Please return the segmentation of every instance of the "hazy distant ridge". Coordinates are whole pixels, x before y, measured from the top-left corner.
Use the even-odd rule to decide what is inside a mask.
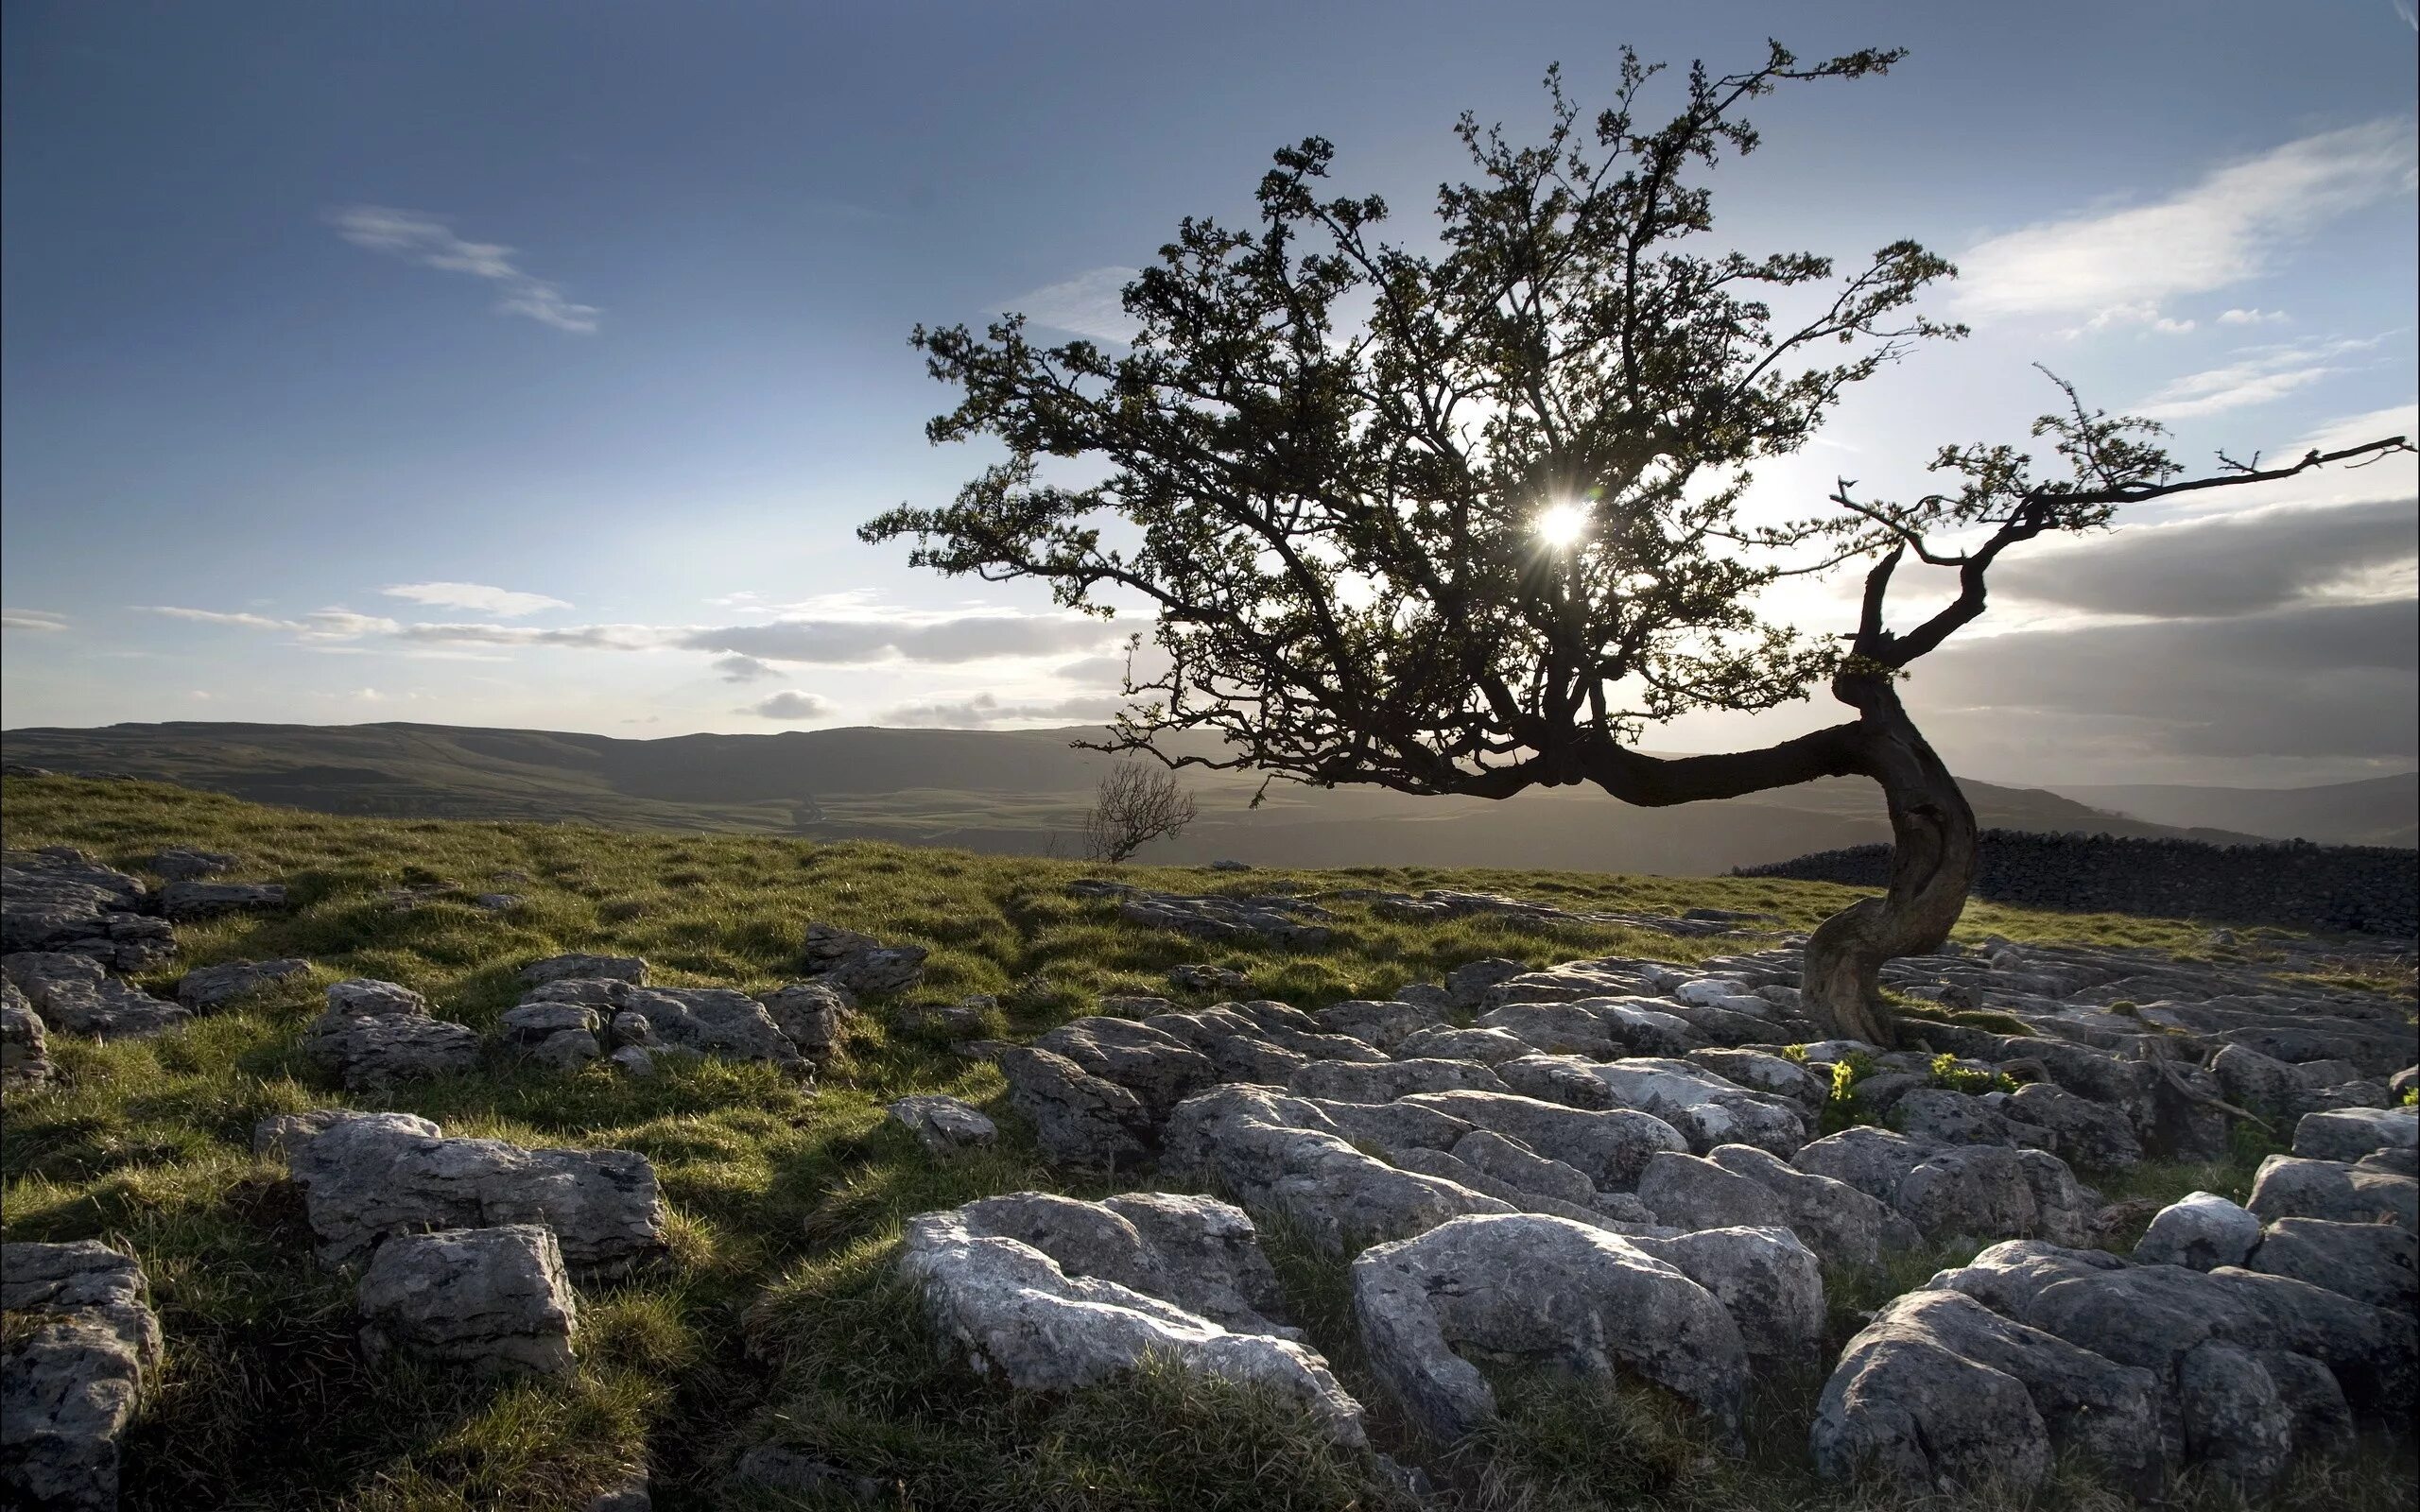
[[[1028,854],[1074,844],[1073,833],[1108,758],[1068,747],[1078,730],[999,731],[859,729],[631,740],[584,734],[402,724],[312,726],[179,722],[89,729],[23,729],[3,736],[8,762],[78,773],[121,773],[316,811],[389,816],[576,821],[617,826],[879,838]],[[1840,778],[1728,801],[1656,810],[1629,808],[1588,787],[1535,791],[1505,802],[1409,797],[1373,788],[1317,790],[1277,782],[1259,810],[1249,808],[1257,777],[1187,771],[1203,816],[1184,837],[1152,848],[1148,857],[1173,865],[1225,857],[1285,866],[1446,865],[1705,874],[1888,838],[1878,794],[1870,782]],[[1982,823],[2002,829],[2171,836],[2186,829],[2112,815],[2050,792],[1965,782]],[[2196,827],[2188,833],[2221,844],[2254,838],[2258,832]]]

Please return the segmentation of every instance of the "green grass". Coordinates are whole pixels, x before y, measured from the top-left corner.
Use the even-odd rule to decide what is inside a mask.
[[[7,779],[2,807],[10,848],[66,842],[130,870],[168,843],[236,851],[243,876],[288,883],[291,911],[180,928],[182,959],[147,984],[161,992],[192,965],[302,954],[313,974],[160,1040],[105,1044],[55,1036],[56,1087],[9,1098],[0,1150],[9,1240],[109,1239],[143,1261],[169,1343],[164,1368],[131,1434],[126,1507],[574,1509],[645,1464],[663,1509],[752,1504],[723,1484],[739,1452],[767,1442],[826,1457],[880,1486],[883,1504],[914,1507],[1395,1507],[1403,1500],[1368,1459],[1333,1448],[1286,1403],[1157,1367],[1120,1386],[1044,1399],[1012,1395],[944,1361],[890,1266],[907,1215],[1028,1186],[1101,1195],[1040,1166],[991,1069],[890,1026],[896,1005],[873,1005],[818,1088],[790,1085],[768,1068],[701,1062],[645,1082],[490,1064],[476,1074],[356,1100],[315,1084],[295,1045],[327,982],[354,974],[395,979],[426,993],[441,1014],[485,1030],[516,1000],[519,965],[567,949],[643,954],[662,982],[764,989],[789,978],[804,924],[817,919],[931,948],[922,1000],[995,993],[1010,1033],[1028,1038],[1115,993],[1169,994],[1167,968],[1198,959],[1249,970],[1255,992],[1307,1007],[1391,991],[1483,955],[1543,963],[1610,953],[1684,961],[1741,947],[1621,928],[1541,929],[1495,919],[1408,923],[1339,903],[1336,943],[1317,954],[1213,947],[1118,923],[1110,906],[1065,894],[1085,865],[850,842],[321,816],[144,782]],[[424,1113],[455,1133],[644,1152],[655,1164],[672,1217],[672,1257],[646,1274],[581,1290],[580,1369],[569,1383],[473,1381],[361,1354],[346,1279],[320,1271],[283,1165],[251,1156],[251,1127],[266,1113],[354,1102]],[[1690,1431],[1635,1395],[1507,1388],[1508,1412],[1491,1443],[1450,1452],[1413,1440],[1369,1381],[1352,1327],[1344,1267],[1276,1230],[1266,1236],[1297,1318],[1372,1411],[1379,1447],[1429,1464],[1458,1505],[1504,1509],[1597,1504],[1625,1486],[1672,1506],[1848,1505],[1802,1464],[1810,1382],[1761,1385],[1756,1456],[1738,1464],[1699,1452]],[[1816,883],[1398,868],[1239,874],[1130,866],[1126,881],[1190,891],[1449,886],[1498,890],[1579,907],[1663,912],[1708,905],[1773,913],[1803,929],[1856,894]],[[1008,1135],[997,1152],[942,1164],[882,1117],[883,1103],[908,1091],[956,1092],[1000,1117]],[[2192,925],[1975,907],[1960,933],[2191,948]],[[1905,1276],[1839,1280],[1835,1331],[1942,1263],[1927,1255]],[[445,884],[466,895],[399,914],[378,902],[384,889]],[[521,894],[523,906],[491,915],[466,901],[490,889]]]

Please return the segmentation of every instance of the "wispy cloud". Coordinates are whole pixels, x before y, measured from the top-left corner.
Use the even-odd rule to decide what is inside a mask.
[[[253,629],[291,632],[313,640],[348,640],[372,635],[390,635],[404,627],[397,621],[380,616],[362,615],[340,608],[315,611],[299,619],[281,618],[246,611],[217,611],[180,606],[136,606],[140,611],[193,622]]]
[[[2219,323],[2232,325],[2255,325],[2286,321],[2289,318],[2283,311],[2266,311],[2256,308],[2228,308],[2217,318]]]
[[[546,595],[474,583],[435,581],[391,585],[381,590],[386,595],[425,605],[474,610],[513,618],[549,610],[573,608],[568,602]]]
[[[717,660],[711,664],[725,681],[741,683],[782,676],[779,669],[761,660],[750,656],[731,655]]]
[[[2048,314],[2095,316],[2130,307],[2157,309],[2168,299],[2223,288],[2268,271],[2279,249],[2330,217],[2411,191],[2415,175],[2414,135],[2409,119],[2389,118],[2301,139],[2211,172],[2197,184],[2154,203],[2040,224],[1987,240],[1961,257],[1960,301],[1970,315],[1982,318]]]
[[[0,627],[41,632],[62,632],[68,628],[68,623],[64,616],[49,611],[10,609],[0,610]]]
[[[1028,292],[1007,302],[1006,311],[1024,314],[1032,324],[1098,340],[1124,343],[1133,338],[1138,325],[1123,307],[1121,295],[1126,284],[1138,276],[1139,269],[1113,265],[1091,269],[1067,280]]]
[[[979,693],[964,699],[926,701],[906,704],[884,711],[878,717],[888,725],[954,728],[981,728],[1003,723],[1028,723],[1056,721],[1106,722],[1128,705],[1124,698],[1113,696],[1081,696],[1054,700],[1005,701],[989,693]]]
[[[473,242],[458,236],[442,217],[373,204],[335,208],[327,216],[340,237],[353,245],[392,255],[422,266],[490,281],[498,284],[497,312],[524,316],[566,333],[592,334],[598,329],[599,307],[572,301],[559,285],[527,273],[513,262],[514,249],[503,245]]]
[[[2381,338],[2375,337],[2315,343],[2240,348],[2234,362],[2173,379],[2134,410],[2150,419],[2168,421],[2192,418],[2267,403],[2308,387],[2342,369],[2337,359],[2377,346]]]
[[[821,696],[794,691],[783,691],[737,712],[775,720],[803,721],[828,718],[836,712],[836,706]]]
[[[752,656],[769,661],[833,665],[863,664],[893,660],[945,664],[986,660],[1092,650],[1123,638],[1125,631],[1088,616],[985,613],[890,619],[783,619],[764,624],[690,630],[677,644],[690,649]]]
[[[406,640],[424,643],[562,647],[635,651],[663,648],[677,632],[651,626],[620,624],[545,627],[468,623],[421,623],[403,626],[398,633]]]

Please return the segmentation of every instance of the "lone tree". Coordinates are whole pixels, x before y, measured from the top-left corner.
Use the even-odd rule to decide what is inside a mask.
[[[1803,447],[1845,390],[1924,341],[1966,334],[1912,309],[1954,266],[1912,241],[1895,241],[1844,272],[1818,254],[1698,251],[1712,224],[1705,170],[1759,140],[1737,110],[1785,82],[1883,74],[1902,54],[1869,50],[1806,65],[1775,44],[1761,68],[1720,77],[1693,66],[1680,113],[1654,127],[1634,113],[1656,70],[1626,51],[1613,105],[1586,122],[1550,70],[1551,126],[1541,145],[1518,148],[1464,114],[1457,128],[1478,179],[1440,188],[1433,251],[1379,240],[1380,199],[1322,197],[1334,149],[1316,137],[1276,153],[1249,230],[1190,218],[1122,299],[1136,333],[1120,353],[1085,339],[1038,347],[1020,318],[914,333],[932,374],[963,393],[927,430],[935,443],[991,437],[1007,451],[941,508],[896,508],[861,528],[869,542],[914,536],[913,562],[950,574],[1048,581],[1060,604],[1107,615],[1103,591],[1150,601],[1167,672],[1126,688],[1133,703],[1098,748],[1149,753],[1167,765],[1256,769],[1320,786],[1366,782],[1407,792],[1504,798],[1531,786],[1591,783],[1634,805],[1679,805],[1854,773],[1880,784],[1895,840],[1889,889],[1824,920],[1806,949],[1805,1001],[1841,1034],[1887,1045],[1893,1038],[1876,975],[1887,958],[1937,949],[1959,916],[1976,867],[1976,821],[1954,779],[1909,717],[1895,686],[1911,665],[1983,612],[1987,572],[2005,550],[2039,536],[2100,528],[2120,506],[2409,449],[2400,438],[2267,468],[2221,456],[2211,474],[2184,478],[2152,423],[2089,409],[2073,392],[2032,427],[2054,459],[2002,445],[1945,446],[1930,462],[1943,489],[1905,502],[1862,496],[1845,480],[1819,513],[1791,523],[1754,524],[1739,509],[1754,464]],[[1662,759],[1633,748],[1644,728],[1695,710],[1768,711],[1825,683],[1854,718],[1761,749]],[[1759,608],[1768,584],[1868,559],[1854,631],[1808,640]],[[1957,575],[1954,601],[1904,631],[1885,615],[1894,572],[1910,559]],[[1087,485],[1045,476],[1044,458],[1081,459]],[[1166,739],[1186,731],[1223,736],[1219,755]]]
[[[1179,833],[1196,817],[1196,800],[1182,788],[1172,768],[1127,761],[1111,769],[1101,780],[1082,830],[1087,859],[1119,864],[1150,841]]]

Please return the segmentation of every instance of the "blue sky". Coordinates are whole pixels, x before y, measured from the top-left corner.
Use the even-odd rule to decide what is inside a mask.
[[[851,530],[885,507],[942,498],[980,458],[925,445],[922,422],[947,399],[905,343],[908,329],[1016,308],[1075,331],[1115,319],[1100,297],[1193,212],[1236,215],[1274,147],[1314,131],[1337,142],[1341,184],[1386,193],[1409,223],[1459,161],[1448,129],[1459,109],[1534,130],[1544,65],[1558,59],[1583,104],[1601,98],[1622,41],[1652,58],[1747,64],[1772,34],[1806,57],[1875,43],[1913,49],[1889,78],[1788,91],[1762,103],[1766,147],[1716,179],[1722,241],[1856,254],[1910,234],[1959,260],[1967,276],[1934,306],[1978,331],[1869,385],[1820,446],[1762,480],[1770,499],[1811,501],[1842,470],[1878,489],[1910,480],[1941,441],[2021,437],[2048,362],[2103,404],[2165,415],[2184,456],[2414,429],[2413,26],[2394,0],[1998,7],[1470,5],[68,5],[11,0],[5,24],[5,459],[6,723],[12,726],[183,718],[513,724],[633,735],[863,723],[1042,724],[1098,715],[1107,688],[1096,633],[1051,616],[1044,593],[924,576]],[[2030,781],[2319,781],[2411,765],[2411,532],[2412,469],[2399,463],[2138,521],[2082,558],[2050,551],[1912,697],[1961,770]],[[1663,745],[1709,747],[1831,715],[1818,708],[1661,731]],[[2190,697],[2185,669],[2246,638],[2262,649]]]

